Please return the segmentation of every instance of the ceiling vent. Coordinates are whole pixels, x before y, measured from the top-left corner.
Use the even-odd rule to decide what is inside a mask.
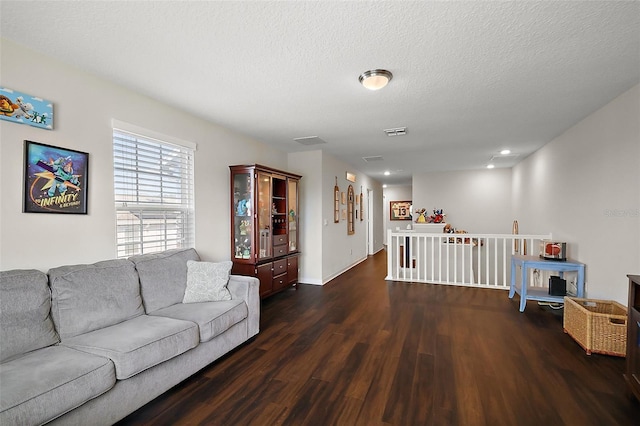
[[[384,131],[387,135],[388,136],[398,136],[405,135],[407,132],[406,127],[402,127],[398,128],[384,129]]]
[[[362,158],[365,162],[369,162],[382,161],[383,159],[383,157],[381,156],[369,156],[367,157],[362,157]]]
[[[489,163],[495,165],[495,167],[510,167],[516,164],[519,154],[508,154],[506,155],[495,155],[490,158]]]
[[[327,142],[325,141],[320,138],[316,136],[309,136],[305,137],[295,138],[293,140],[303,145],[308,146],[312,145],[323,144]]]

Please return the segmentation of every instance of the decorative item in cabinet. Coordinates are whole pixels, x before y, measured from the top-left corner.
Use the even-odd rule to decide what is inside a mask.
[[[242,275],[257,276],[260,280],[260,296],[265,297],[296,284],[298,276],[296,266],[295,273],[289,271],[287,259],[292,256],[296,257],[296,265],[299,253],[299,206],[298,183],[301,176],[261,165],[260,164],[230,166],[231,178],[231,251],[233,264],[232,273]],[[281,265],[284,275],[278,269]]]

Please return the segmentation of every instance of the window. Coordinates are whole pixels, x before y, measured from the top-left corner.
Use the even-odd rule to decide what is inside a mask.
[[[114,165],[114,184],[116,215],[116,236],[117,258],[123,258],[134,255],[194,246],[194,187],[193,166],[194,148],[158,140],[114,128],[113,133]]]

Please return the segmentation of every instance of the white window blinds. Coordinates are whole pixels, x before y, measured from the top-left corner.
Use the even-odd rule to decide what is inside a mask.
[[[114,164],[114,183],[117,235],[117,254],[119,258],[177,248],[194,247],[194,188],[193,165],[194,149],[114,129],[113,134]]]

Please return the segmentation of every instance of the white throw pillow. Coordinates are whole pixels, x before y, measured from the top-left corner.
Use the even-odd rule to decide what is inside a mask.
[[[232,261],[227,261],[215,263],[189,260],[187,263],[187,277],[186,290],[183,299],[183,303],[191,303],[212,301],[231,300],[231,295],[227,287],[230,272],[232,265]]]

